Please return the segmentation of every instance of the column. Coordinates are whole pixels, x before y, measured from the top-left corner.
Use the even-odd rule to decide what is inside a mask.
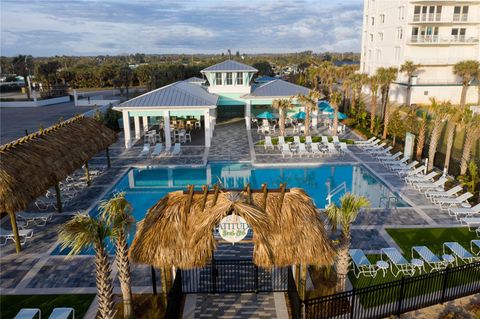
[[[316,129],[317,128],[318,116],[318,110],[314,110],[313,112],[312,110],[312,122],[311,122],[313,127]]]
[[[167,110],[165,111],[164,112],[164,127],[165,143],[165,147],[167,151],[169,151],[171,147],[171,143],[170,126],[170,120],[169,111]]]
[[[148,116],[143,116],[142,119],[142,121],[144,133],[144,135],[146,131],[147,132],[149,128],[148,121]]]
[[[130,189],[134,189],[135,188],[135,184],[134,171],[132,168],[128,173],[128,177],[129,187]]]
[[[209,165],[207,165],[206,170],[206,184],[210,186],[212,186],[212,175],[211,166]]]
[[[245,105],[245,113],[246,129],[249,130],[251,129],[251,108],[250,101],[248,101]]]
[[[123,119],[123,125],[125,141],[125,146],[127,149],[131,148],[132,144],[131,143],[131,138],[130,123],[128,111],[124,110],[122,111]]]
[[[210,147],[211,145],[211,136],[212,138],[211,125],[210,110],[208,109],[204,111],[204,116],[205,142],[205,147]]]
[[[139,116],[135,116],[134,119],[134,125],[135,135],[135,139],[138,140],[141,138],[140,123],[140,118]]]
[[[74,98],[74,106],[78,106],[78,97],[77,90],[75,89],[73,90]]]

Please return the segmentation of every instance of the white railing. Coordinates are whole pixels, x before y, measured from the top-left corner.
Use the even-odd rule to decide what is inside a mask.
[[[460,14],[454,14],[453,17],[453,21],[457,22],[458,21],[467,21],[468,19],[468,15],[467,13],[465,13]]]
[[[347,189],[346,182],[342,182],[342,183],[329,192],[326,198],[327,202],[327,206],[329,206],[331,203],[333,196],[334,196],[342,191],[347,193]]]
[[[473,37],[467,37],[463,35],[445,36],[441,37],[437,35],[413,35],[410,39],[409,43],[430,44],[438,44],[461,43],[478,43],[480,39]]]
[[[413,17],[413,21],[416,22],[422,22],[433,21],[437,22],[441,21],[441,13],[436,13],[438,14],[431,13],[427,14],[423,13],[424,14],[414,14]]]

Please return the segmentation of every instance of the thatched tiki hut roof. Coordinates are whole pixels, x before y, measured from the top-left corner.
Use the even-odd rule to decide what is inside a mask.
[[[204,186],[204,192],[194,193],[192,186],[189,192],[178,191],[169,193],[148,211],[144,219],[139,223],[135,237],[130,250],[130,255],[133,261],[152,265],[159,268],[173,266],[184,269],[205,266],[213,255],[216,245],[213,230],[226,215],[236,214],[244,218],[253,230],[254,255],[253,260],[255,264],[261,267],[284,266],[296,264],[321,265],[333,265],[334,253],[312,200],[302,189],[296,188],[285,191],[268,192],[265,186],[262,192],[248,191],[220,191],[208,192]]]
[[[0,212],[7,212],[12,213],[25,209],[31,201],[45,193],[47,189],[55,185],[84,164],[98,152],[103,150],[116,141],[117,137],[116,133],[92,118],[78,116],[4,145],[0,146]]]

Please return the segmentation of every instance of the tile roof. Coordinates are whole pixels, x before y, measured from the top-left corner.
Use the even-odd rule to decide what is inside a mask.
[[[250,71],[257,72],[258,70],[248,65],[232,60],[227,60],[208,67],[202,70],[202,72],[221,71]]]

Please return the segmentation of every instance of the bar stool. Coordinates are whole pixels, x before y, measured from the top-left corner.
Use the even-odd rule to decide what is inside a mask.
[[[196,121],[195,124],[195,128],[197,129],[201,129],[201,125],[200,121]]]
[[[185,134],[185,141],[187,142],[191,142],[191,132],[189,131],[188,130]]]

